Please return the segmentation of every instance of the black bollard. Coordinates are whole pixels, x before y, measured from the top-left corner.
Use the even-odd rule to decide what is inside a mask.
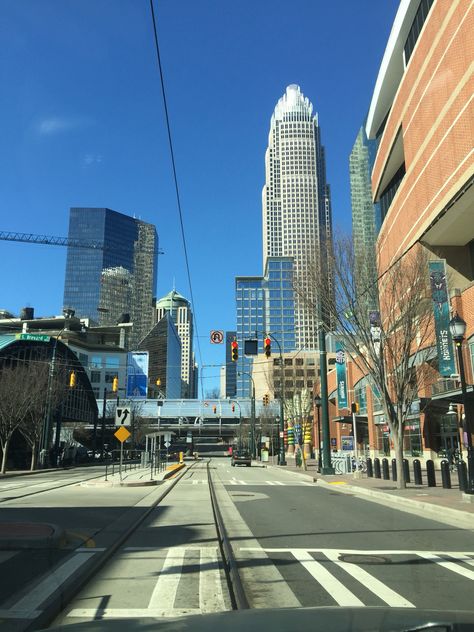
[[[380,460],[379,458],[375,458],[374,461],[374,477],[380,479],[381,477]]]
[[[414,475],[414,479],[415,485],[421,485],[423,484],[422,480],[422,476],[421,463],[418,459],[413,460]]]
[[[449,462],[446,460],[442,460],[441,465],[442,487],[445,489],[451,489],[451,485],[450,468]]]
[[[459,490],[465,492],[468,486],[467,465],[465,461],[459,461],[457,465],[458,478],[459,482]]]
[[[411,482],[409,466],[409,463],[407,459],[403,459],[403,469],[404,473],[405,483],[409,483]]]
[[[371,457],[367,457],[366,461],[367,471],[367,477],[373,477],[373,468],[372,459]]]
[[[383,458],[382,461],[382,478],[385,480],[389,480],[389,467],[388,460],[387,458]]]
[[[396,460],[395,458],[391,460],[392,479],[393,481],[397,481],[397,467]]]
[[[428,486],[431,487],[436,487],[436,482],[435,471],[434,462],[430,459],[431,460],[427,460],[426,464],[427,474],[427,478]]]

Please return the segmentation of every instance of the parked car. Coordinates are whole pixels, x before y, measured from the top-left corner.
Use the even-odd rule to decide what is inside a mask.
[[[233,451],[231,463],[232,466],[239,465],[245,465],[250,468],[251,464],[251,457],[249,452],[244,450],[237,450]]]

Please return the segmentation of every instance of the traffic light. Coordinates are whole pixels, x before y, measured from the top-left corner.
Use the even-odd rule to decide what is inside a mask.
[[[264,349],[265,355],[268,359],[271,355],[271,339],[267,336],[264,340]]]
[[[232,404],[231,408],[232,412],[235,412],[235,404]]]
[[[352,402],[351,405],[351,413],[354,414],[358,414],[360,409],[359,403],[357,402]]]
[[[112,384],[112,390],[113,392],[117,392],[118,390],[118,378],[116,375],[113,379]]]
[[[69,379],[69,386],[70,388],[74,388],[76,385],[76,373],[73,371],[71,371]]]
[[[238,344],[235,340],[231,342],[231,357],[232,361],[237,361],[238,359]]]
[[[269,395],[267,394],[266,393],[263,397],[263,404],[264,406],[268,406],[269,404]]]
[[[217,408],[214,404],[213,409],[214,414],[216,414],[217,410]]]
[[[156,380],[156,385],[159,387],[161,384],[161,379],[159,378],[157,379]]]

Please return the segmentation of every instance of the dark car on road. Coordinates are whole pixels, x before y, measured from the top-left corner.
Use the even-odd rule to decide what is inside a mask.
[[[251,457],[248,451],[241,450],[233,451],[231,462],[231,466],[240,465],[245,465],[249,467],[251,466]]]

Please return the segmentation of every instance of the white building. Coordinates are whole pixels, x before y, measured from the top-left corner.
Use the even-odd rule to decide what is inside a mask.
[[[194,371],[193,338],[193,318],[190,302],[174,289],[161,299],[156,300],[154,308],[154,323],[159,322],[167,312],[170,312],[177,330],[181,343],[181,364],[182,398],[192,398],[196,396],[194,392],[195,388]]]
[[[302,93],[299,86],[293,84],[287,87],[286,92],[276,105],[271,121],[268,146],[265,157],[266,180],[262,193],[263,223],[263,245],[264,269],[268,256],[293,256],[295,264],[295,277],[315,304],[311,286],[305,286],[305,273],[309,266],[321,265],[323,270],[327,269],[327,257],[320,256],[325,252],[325,244],[331,242],[331,210],[329,186],[326,181],[324,149],[320,141],[320,131],[317,115],[313,115],[313,105]],[[296,346],[300,349],[317,349],[317,308],[305,306],[295,295],[295,328]]]

